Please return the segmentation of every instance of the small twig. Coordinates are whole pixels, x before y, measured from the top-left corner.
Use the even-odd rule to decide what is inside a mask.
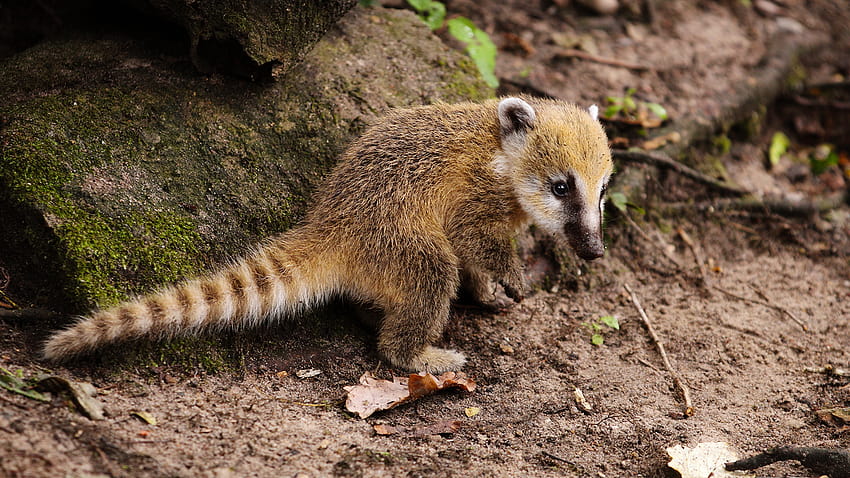
[[[17,309],[9,310],[0,308],[0,319],[16,319],[49,320],[53,320],[67,318],[68,315],[45,309],[31,308]]]
[[[676,231],[682,240],[689,248],[693,256],[698,268],[703,286],[706,287],[709,285],[709,280],[702,257],[698,252],[694,243],[687,233],[683,228],[679,227]]]
[[[794,314],[785,308],[775,305],[765,301],[750,298],[738,295],[717,286],[712,285],[713,288],[725,294],[726,295],[739,300],[752,303],[770,308],[779,312],[787,316],[801,327],[805,331],[809,331],[808,325]]]
[[[732,196],[747,196],[749,192],[726,182],[717,180],[679,162],[662,153],[655,153],[631,150],[612,150],[612,156],[616,159],[629,162],[634,162],[653,165],[659,167],[664,167],[690,179]]]
[[[636,358],[637,361],[642,364],[657,372],[661,373],[661,370],[660,370],[649,362],[645,360],[640,358]]]
[[[614,59],[597,56],[575,49],[566,49],[556,52],[553,58],[576,58],[601,64],[629,69],[639,71],[646,71],[650,69],[649,67],[640,64]]]
[[[660,340],[653,327],[651,322],[636,296],[628,285],[624,283],[623,287],[629,295],[635,307],[639,313],[643,323],[646,328],[660,355],[665,368],[671,375],[676,386],[679,390],[684,401],[684,405],[683,416],[688,417],[694,415],[694,409],[690,395],[690,391],[673,368],[670,362],[662,341]]]
[[[566,459],[557,456],[546,451],[543,451],[540,453],[548,458],[564,463],[570,464],[574,464],[574,463]]]
[[[676,267],[677,271],[682,271],[683,267],[674,256],[668,252],[666,248],[656,242],[631,218],[627,212],[624,212],[623,215],[630,226],[646,241],[661,252],[665,258],[669,261]]]

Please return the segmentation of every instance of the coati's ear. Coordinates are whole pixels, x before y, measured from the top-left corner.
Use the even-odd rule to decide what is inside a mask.
[[[503,139],[513,135],[524,135],[529,130],[533,129],[536,118],[536,115],[532,107],[526,102],[518,98],[509,97],[501,100],[498,106],[498,113],[501,135]]]
[[[599,112],[598,105],[594,104],[589,107],[588,108],[588,112],[592,118],[594,120],[598,120],[598,110]]]

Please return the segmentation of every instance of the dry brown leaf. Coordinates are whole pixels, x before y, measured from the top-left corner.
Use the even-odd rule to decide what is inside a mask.
[[[63,377],[55,376],[47,376],[39,380],[36,389],[54,392],[69,392],[72,400],[84,415],[93,420],[105,420],[105,412],[103,404],[95,398],[97,391],[93,385],[87,382],[76,382]]]
[[[681,134],[675,131],[669,133],[665,135],[658,136],[644,142],[642,148],[648,151],[655,150],[660,148],[670,143],[678,143],[681,139]]]
[[[412,374],[407,377],[393,377],[392,381],[375,378],[370,372],[366,372],[360,377],[359,384],[345,387],[348,392],[346,403],[346,409],[364,419],[377,411],[390,409],[408,401],[412,401],[440,390],[451,388],[457,388],[470,392],[475,389],[475,382],[464,374],[459,372],[447,372],[437,377],[429,373]]]
[[[815,413],[822,421],[832,426],[842,429],[846,429],[850,424],[850,407],[844,407],[840,408],[833,408],[816,410]]]

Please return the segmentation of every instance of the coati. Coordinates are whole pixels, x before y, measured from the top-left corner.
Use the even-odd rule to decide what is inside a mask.
[[[443,371],[462,367],[467,359],[460,352],[435,347],[449,316],[450,303],[463,279],[474,298],[485,303],[493,299],[492,279],[501,284],[507,296],[517,302],[523,299],[525,283],[512,237],[523,224],[532,222],[557,237],[565,238],[580,257],[589,260],[603,256],[602,215],[605,190],[613,165],[605,133],[596,118],[596,107],[585,110],[564,102],[523,97],[511,97],[479,103],[441,104],[396,110],[370,128],[343,153],[338,164],[320,188],[303,224],[259,246],[254,252],[210,275],[189,280],[93,313],[52,336],[44,346],[44,357],[58,361],[89,352],[106,343],[147,336],[172,337],[208,329],[241,328],[297,313],[339,295],[379,309],[378,352],[394,366],[411,370]]]

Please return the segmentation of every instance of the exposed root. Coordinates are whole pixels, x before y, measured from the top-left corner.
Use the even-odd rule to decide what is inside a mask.
[[[725,194],[735,196],[748,196],[749,192],[728,183],[716,179],[706,175],[677,161],[662,153],[631,150],[614,150],[611,155],[616,159],[629,162],[646,164],[671,170],[681,175]]]

